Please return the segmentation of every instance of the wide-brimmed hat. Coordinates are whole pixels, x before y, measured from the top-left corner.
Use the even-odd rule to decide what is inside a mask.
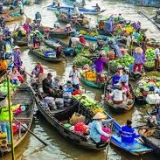
[[[143,53],[143,49],[140,47],[136,47],[135,50],[136,53]]]
[[[15,50],[16,49],[20,49],[20,47],[19,46],[15,46],[14,49]]]
[[[94,119],[106,119],[108,117],[102,113],[98,112],[97,112],[93,118]]]
[[[67,24],[66,27],[71,27],[71,24]]]
[[[79,33],[78,37],[82,37],[84,35],[80,34]]]

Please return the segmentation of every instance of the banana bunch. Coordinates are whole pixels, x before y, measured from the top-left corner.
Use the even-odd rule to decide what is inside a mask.
[[[93,36],[98,36],[98,33],[96,32],[90,32],[90,34],[88,35]]]
[[[83,35],[86,35],[88,33],[84,30],[80,30],[79,33]]]

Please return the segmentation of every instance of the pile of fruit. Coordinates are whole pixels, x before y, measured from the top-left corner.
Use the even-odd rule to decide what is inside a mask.
[[[84,30],[80,30],[79,33],[83,35],[94,36],[98,36],[99,35],[98,32],[93,31],[89,32],[88,32]]]
[[[146,52],[146,61],[144,65],[148,67],[154,67],[155,63],[154,61],[155,57],[154,50],[152,49],[147,49]]]
[[[109,62],[110,64],[110,66],[116,67],[120,66],[127,67],[127,68],[131,65],[133,64],[134,60],[134,58],[127,53],[121,58],[116,59],[118,60],[113,60]]]
[[[134,91],[135,96],[141,96],[141,90],[140,92],[141,88],[146,89],[148,89],[150,93],[151,91],[152,93],[151,88],[155,90],[156,88],[156,91],[160,92],[160,78],[155,76],[150,76],[152,77],[143,77],[138,83],[138,87],[136,87],[136,89]]]
[[[74,58],[73,63],[73,64],[79,67],[81,67],[87,64],[90,65],[92,65],[92,61],[87,58],[84,57],[80,55],[78,55]]]
[[[82,73],[82,76],[89,81],[96,82],[96,72],[94,71],[89,71],[91,70],[87,71],[83,71]]]
[[[8,91],[7,81],[4,81],[4,82],[0,84],[0,90],[2,93],[2,95],[7,95]],[[20,84],[20,83],[16,85],[17,84],[11,84],[10,82],[10,91],[12,91],[16,89]]]
[[[85,94],[84,95],[75,95],[74,98],[79,101],[91,111],[92,111],[94,115],[98,112],[103,113],[104,113],[104,111],[102,107],[100,107],[98,103],[97,103],[92,99]],[[84,98],[82,98],[82,96],[86,97]]]

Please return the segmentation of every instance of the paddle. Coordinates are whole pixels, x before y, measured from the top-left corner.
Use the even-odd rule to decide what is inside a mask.
[[[108,152],[109,152],[110,144],[111,141],[110,139],[106,148],[106,158],[105,159],[107,160]],[[115,122],[111,122],[111,131],[110,135],[112,134],[113,130],[113,123]],[[111,140],[111,136],[110,137]]]
[[[37,139],[46,146],[47,146],[49,145],[40,138],[36,135],[30,130],[26,127],[20,122],[15,118],[13,118],[16,122],[20,123],[20,125],[24,128]]]

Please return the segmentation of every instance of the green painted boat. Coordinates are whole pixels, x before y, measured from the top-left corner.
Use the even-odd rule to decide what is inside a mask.
[[[104,83],[96,83],[88,80],[83,77],[81,73],[81,79],[80,77],[81,82],[88,86],[92,87],[93,88],[101,89],[104,88]]]

